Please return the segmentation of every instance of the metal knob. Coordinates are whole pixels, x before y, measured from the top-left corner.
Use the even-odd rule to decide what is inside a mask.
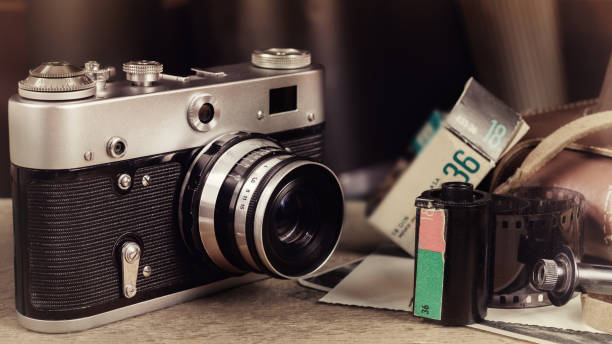
[[[535,287],[540,290],[545,291],[549,291],[554,290],[556,286],[559,279],[559,269],[563,269],[554,260],[542,259],[537,261],[534,267],[533,272],[532,281]]]
[[[309,51],[290,48],[271,48],[269,49],[252,51],[251,60],[252,64],[260,68],[273,69],[295,69],[307,67],[311,64],[311,55]]]
[[[569,247],[564,245],[558,248],[553,260],[547,259],[540,259],[534,264],[531,274],[531,283],[536,289],[547,292],[547,296],[553,305],[560,306],[566,304],[572,297],[575,290],[580,290],[580,279],[579,266],[572,251]],[[582,267],[586,267],[587,264]]]
[[[150,86],[161,78],[161,74],[163,71],[163,66],[160,62],[145,60],[138,61],[131,61],[123,64],[123,70],[126,74],[126,79],[130,81],[134,84],[138,86]]]
[[[577,262],[571,249],[565,245],[559,248],[553,260],[541,259],[537,261],[532,270],[532,284],[536,288],[547,292],[549,298],[554,305],[560,306],[568,302],[576,291],[608,295],[612,295],[612,266],[591,264],[587,263]]]
[[[132,185],[132,179],[130,175],[125,173],[120,175],[119,176],[117,180],[117,184],[120,190],[126,191],[129,190]]]
[[[45,62],[36,68],[29,70],[29,76],[25,79],[18,82],[18,91],[19,95],[25,98],[40,100],[70,100],[86,98],[95,95],[95,82],[83,70],[64,61],[53,61],[49,62]]]
[[[91,60],[93,61],[87,61],[84,65],[85,71],[89,72],[87,73],[92,73],[97,71],[100,70],[101,66],[99,62],[95,61]]]
[[[93,80],[98,84],[97,88],[104,88],[107,81],[111,81],[115,74],[115,68],[111,66],[104,67],[96,61],[87,61],[84,65],[84,69],[86,74]]]

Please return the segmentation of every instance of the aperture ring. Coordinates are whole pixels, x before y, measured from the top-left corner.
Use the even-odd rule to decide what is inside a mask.
[[[242,257],[250,266],[256,270],[261,270],[249,251],[246,229],[247,216],[249,205],[257,189],[266,175],[278,164],[291,156],[289,154],[284,156],[277,156],[267,159],[259,164],[249,175],[242,187],[235,206],[234,227],[235,239]]]
[[[235,266],[223,255],[215,234],[215,207],[219,193],[226,177],[236,164],[246,155],[254,150],[265,147],[281,148],[270,140],[259,138],[252,138],[237,143],[226,151],[223,154],[212,167],[202,188],[198,213],[198,228],[201,242],[207,254],[216,265],[229,272],[239,273],[245,272]]]
[[[178,216],[180,233],[188,251],[193,255],[197,256],[203,248],[197,230],[197,221],[199,202],[201,195],[201,184],[205,181],[206,173],[214,164],[223,151],[231,146],[229,142],[242,140],[246,133],[226,133],[212,140],[201,149],[194,157],[185,175],[181,188],[179,200],[179,209]],[[208,261],[207,257],[202,257],[203,261]]]

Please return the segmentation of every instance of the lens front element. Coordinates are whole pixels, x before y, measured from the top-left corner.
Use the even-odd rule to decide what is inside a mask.
[[[295,160],[286,163],[268,182],[259,199],[254,216],[254,231],[256,239],[257,250],[266,268],[283,277],[293,277],[312,273],[312,268],[321,266],[332,252],[339,238],[339,232],[342,225],[343,203],[342,193],[335,175],[325,166],[315,162],[300,160]]]
[[[302,186],[296,187],[297,183],[293,182],[283,188],[273,202],[272,207],[271,229],[281,243],[288,245],[292,244],[297,245],[304,245],[308,243],[309,239],[313,237],[312,228],[316,229],[316,222],[319,212],[316,196],[311,191],[307,190]]]

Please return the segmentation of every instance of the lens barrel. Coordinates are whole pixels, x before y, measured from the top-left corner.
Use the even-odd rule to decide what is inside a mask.
[[[342,227],[344,208],[342,191],[338,180],[332,171],[323,164],[291,154],[275,141],[258,134],[238,133],[223,136],[202,149],[194,160],[186,176],[181,193],[179,219],[182,237],[193,254],[227,272],[237,274],[248,272],[266,273],[279,278],[298,278],[312,273],[323,265],[336,247]]]

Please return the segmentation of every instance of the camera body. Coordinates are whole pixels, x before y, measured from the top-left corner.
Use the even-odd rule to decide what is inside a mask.
[[[49,84],[63,82],[63,88],[28,88],[27,79],[20,83],[20,94],[9,99],[9,125],[14,221],[16,307],[20,324],[39,332],[68,332],[86,329],[164,307],[270,275],[291,279],[314,272],[332,253],[340,233],[342,210],[334,208],[335,215],[318,210],[322,222],[299,232],[296,224],[287,237],[282,225],[284,205],[274,201],[280,189],[287,190],[291,178],[308,184],[314,172],[332,183],[334,175],[321,164],[324,122],[323,67],[315,64],[264,66],[255,54],[252,62],[194,70],[197,74],[186,78],[162,74],[158,63],[143,61],[123,65],[127,80],[110,81],[114,70],[89,62],[81,72],[65,63],[52,63],[42,69],[56,68]],[[46,78],[39,69],[30,71],[30,78]],[[335,229],[324,220],[333,217]],[[316,243],[309,239],[326,236]],[[82,85],[93,85],[94,91]]]

